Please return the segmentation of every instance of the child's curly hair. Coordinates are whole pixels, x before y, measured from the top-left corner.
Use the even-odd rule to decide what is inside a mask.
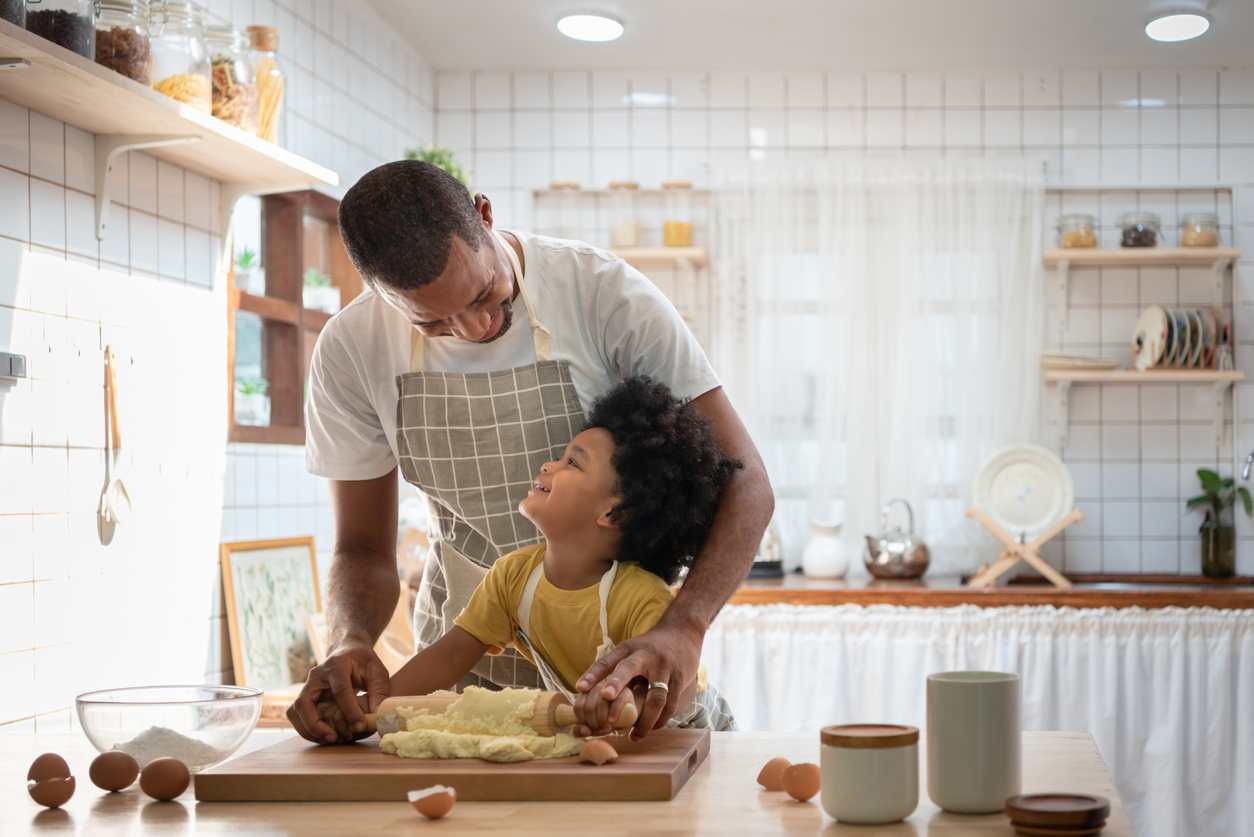
[[[615,492],[621,500],[611,513],[611,520],[622,532],[619,560],[632,561],[672,584],[678,579],[681,569],[691,563],[711,528],[723,490],[733,471],[744,467],[742,462],[726,457],[708,420],[695,410],[684,409],[685,403],[671,394],[666,384],[653,384],[648,377],[636,377],[623,381],[596,401],[586,427],[607,429],[613,438],[616,449],[610,461],[618,476]]]

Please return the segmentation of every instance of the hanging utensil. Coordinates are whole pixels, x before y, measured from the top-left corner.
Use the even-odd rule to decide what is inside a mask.
[[[107,407],[109,412],[110,450],[106,455],[106,460],[110,469],[109,479],[102,500],[107,508],[108,516],[115,523],[120,524],[126,522],[132,511],[131,501],[121,477],[122,465],[122,445],[118,404],[118,392],[116,370],[116,359],[111,345],[105,349],[106,373]]]

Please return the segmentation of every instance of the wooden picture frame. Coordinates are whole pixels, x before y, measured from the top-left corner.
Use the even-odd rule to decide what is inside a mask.
[[[313,537],[284,539],[225,543],[220,545],[223,581],[235,684],[267,690],[302,682],[313,661],[306,628],[306,616],[322,610]]]

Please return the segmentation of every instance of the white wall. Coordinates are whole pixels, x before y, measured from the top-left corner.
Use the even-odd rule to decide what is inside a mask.
[[[0,684],[0,731],[64,731],[71,728],[73,695],[90,689],[149,683],[233,681],[221,597],[218,543],[227,540],[315,535],[324,566],[331,533],[325,487],[303,472],[303,448],[226,444],[226,296],[215,258],[219,245],[217,184],[143,154],[132,153],[117,167],[109,237],[99,244],[94,237],[92,137],[74,127],[0,100],[0,350],[28,355],[31,378],[0,385]],[[404,146],[431,141],[432,75],[420,55],[399,40],[365,4],[348,0],[225,0],[210,3],[214,22],[276,25],[289,84],[287,139],[291,149],[341,173],[341,192],[368,168],[400,157]],[[122,353],[127,484],[136,510],[107,548],[98,542],[95,511],[104,477],[103,347],[109,343]]]
[[[1102,246],[1116,246],[1118,214],[1140,207],[1162,213],[1166,245],[1175,245],[1179,213],[1192,209],[1220,211],[1224,245],[1234,241],[1248,254],[1235,273],[1243,303],[1236,313],[1239,369],[1254,368],[1254,148],[1254,73],[1246,69],[1178,69],[1064,70],[1058,68],[1017,72],[527,72],[440,72],[436,84],[436,140],[458,149],[478,189],[492,197],[500,223],[530,229],[547,223],[533,212],[532,190],[565,179],[603,190],[611,180],[630,179],[655,190],[666,178],[690,179],[698,189],[709,183],[709,162],[729,157],[916,156],[1034,156],[1048,161],[1049,184],[1143,186],[1120,192],[1051,194],[1046,208],[1050,224],[1063,212],[1089,212],[1100,217]],[[1048,559],[1072,572],[1200,572],[1196,517],[1182,520],[1183,500],[1197,492],[1196,467],[1234,468],[1231,428],[1220,458],[1214,453],[1207,386],[1073,387],[1070,446],[1065,453],[1086,520],[1049,548]],[[1126,354],[1136,313],[1149,303],[1209,304],[1207,269],[1076,270],[1071,286],[1072,323],[1063,344],[1071,350]],[[1241,461],[1254,443],[1254,386],[1254,381],[1237,386],[1243,420],[1237,447]],[[1238,570],[1254,574],[1254,529],[1241,517]],[[1238,225],[1233,227],[1233,207],[1212,190],[1178,190],[1178,185],[1237,184]],[[776,511],[796,519],[786,530],[805,532],[805,500],[782,498]],[[589,241],[607,247],[608,234],[601,223],[588,230]]]

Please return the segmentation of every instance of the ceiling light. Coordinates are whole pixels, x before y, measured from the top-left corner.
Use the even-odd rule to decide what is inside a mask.
[[[1198,37],[1208,30],[1210,23],[1206,17],[1200,14],[1175,12],[1155,18],[1147,24],[1145,30],[1147,35],[1152,39],[1163,42],[1174,42],[1187,40]]]
[[[624,29],[622,23],[610,18],[598,15],[571,15],[560,19],[557,25],[560,32],[570,38],[583,41],[600,42],[615,40],[623,34]]]

